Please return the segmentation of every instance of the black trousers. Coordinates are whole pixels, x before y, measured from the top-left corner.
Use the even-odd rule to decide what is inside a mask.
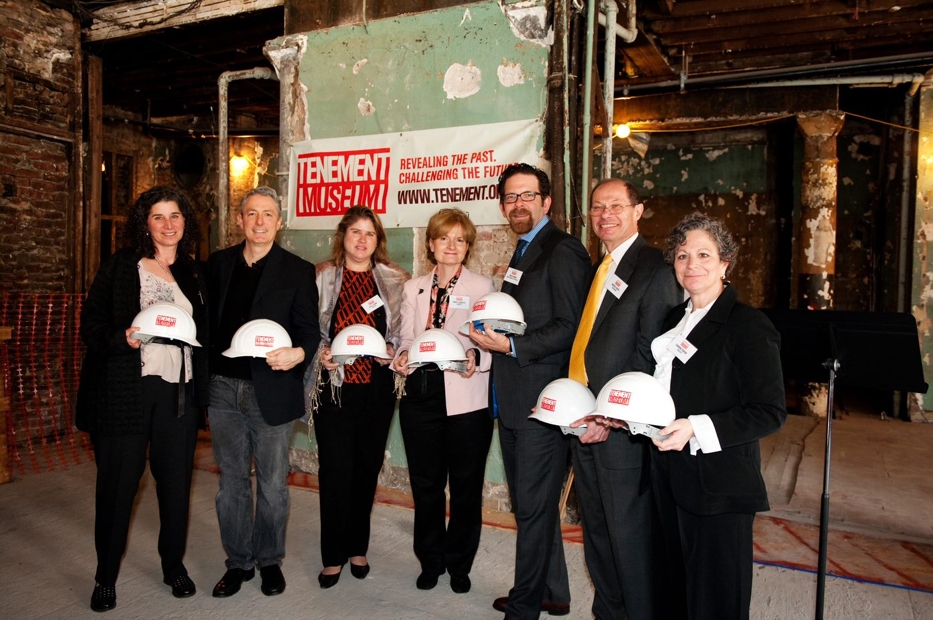
[[[449,571],[451,575],[462,576],[469,574],[478,548],[482,527],[482,496],[486,461],[492,437],[493,423],[486,408],[452,416],[447,413],[443,371],[418,369],[406,379],[406,394],[400,402],[400,424],[406,450],[411,488],[415,504],[413,549],[425,573],[436,575]],[[450,520],[446,523],[447,505],[445,489],[449,482],[450,493]]]
[[[663,467],[654,467],[653,484],[660,518],[665,551],[663,563],[666,572],[663,589],[666,595],[664,617],[674,620],[749,620],[753,572],[753,529],[754,513],[726,513],[711,515],[695,515],[678,506],[673,497]]]
[[[168,383],[158,377],[143,377],[141,383],[143,411],[149,430],[148,434],[110,437],[96,434],[92,437],[97,468],[95,531],[97,558],[96,582],[104,586],[115,586],[126,543],[135,498],[145,467],[148,447],[150,467],[156,486],[160,520],[158,546],[164,578],[171,579],[187,574],[183,561],[187,538],[191,480],[199,417],[191,399],[187,398],[188,408],[182,417],[177,416],[178,384]]]
[[[329,386],[325,383],[322,393],[322,403],[314,417],[314,427],[318,445],[319,465],[319,494],[321,525],[321,553],[324,566],[341,566],[354,556],[367,555],[370,536],[370,519],[379,473],[383,464],[388,433],[396,401],[391,370],[374,363],[372,379],[369,384],[344,384],[340,389],[339,404],[331,399]]]

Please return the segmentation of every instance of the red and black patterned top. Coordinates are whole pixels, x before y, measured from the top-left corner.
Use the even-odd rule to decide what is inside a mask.
[[[367,313],[362,307],[364,303],[377,295],[377,287],[371,270],[360,272],[344,269],[333,320],[334,334],[351,325],[358,324],[368,325],[378,329],[375,318],[372,313]],[[373,364],[372,358],[367,357],[357,359],[353,364],[345,366],[345,375],[344,382],[352,384],[366,384],[371,381]]]

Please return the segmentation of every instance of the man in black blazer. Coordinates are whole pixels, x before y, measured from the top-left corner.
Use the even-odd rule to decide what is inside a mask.
[[[664,318],[683,298],[670,265],[665,264],[661,250],[649,246],[637,230],[644,208],[634,184],[611,178],[600,181],[591,193],[590,222],[606,249],[604,282],[598,280],[599,265],[592,270],[583,323],[590,305],[595,315],[589,335],[582,324],[573,343],[569,377],[587,385],[596,396],[610,379],[623,372],[638,371],[652,375],[655,365],[649,345],[660,333]],[[657,519],[647,475],[650,441],[640,436],[631,436],[624,430],[611,431],[597,419],[587,419],[587,431],[581,438],[571,438],[576,489],[583,519],[584,549],[588,570],[596,590],[592,611],[597,620],[650,620],[657,615],[652,546]]]
[[[318,301],[314,265],[277,246],[275,237],[282,224],[278,196],[272,188],[260,187],[248,192],[241,202],[236,222],[246,236],[243,243],[212,254],[209,260],[210,305],[213,334],[210,363],[211,377],[209,414],[214,455],[221,474],[216,504],[222,542],[227,555],[225,574],[212,590],[215,597],[231,596],[260,569],[263,594],[279,594],[286,588],[280,565],[285,552],[285,531],[288,514],[288,450],[293,421],[304,414],[303,373],[319,344]],[[276,348],[264,357],[223,357],[238,327],[253,319],[266,319],[276,322],[288,332],[293,346]],[[254,462],[258,496],[254,513],[250,474]]]
[[[560,377],[566,365],[580,313],[590,260],[581,242],[557,228],[547,216],[551,204],[549,179],[543,171],[527,164],[512,164],[499,177],[500,209],[520,239],[501,290],[515,298],[522,308],[527,328],[524,335],[509,338],[500,333],[471,331],[471,337],[484,348],[493,352],[491,408],[498,413],[500,442],[517,530],[514,586],[507,596],[495,600],[493,607],[506,613],[506,618],[537,619],[542,609],[555,616],[569,613],[570,594],[559,523],[559,501],[567,464],[568,443],[559,429],[528,418],[541,390],[551,381]]]

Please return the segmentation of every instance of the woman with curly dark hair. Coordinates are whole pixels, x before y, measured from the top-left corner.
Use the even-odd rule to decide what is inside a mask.
[[[82,310],[80,331],[87,348],[78,396],[76,426],[91,434],[97,466],[95,541],[97,556],[96,583],[91,601],[91,609],[104,612],[117,606],[115,584],[126,544],[131,513],[148,452],[150,467],[156,483],[161,527],[158,544],[164,580],[177,598],[189,597],[197,591],[183,564],[187,533],[191,476],[200,412],[208,403],[206,285],[200,265],[190,256],[198,238],[197,217],[184,195],[172,188],[157,186],[143,193],[131,209],[126,226],[127,247],[108,259],[97,273]],[[165,302],[176,305],[193,318],[197,333],[187,339],[201,346],[192,346],[178,340],[144,342],[132,336],[141,328],[133,322],[142,309]],[[170,324],[180,310],[169,308],[166,316],[158,315],[156,325]]]

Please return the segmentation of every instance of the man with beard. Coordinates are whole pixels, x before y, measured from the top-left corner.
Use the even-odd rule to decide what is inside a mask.
[[[500,209],[519,239],[501,290],[515,298],[522,308],[527,326],[524,335],[510,337],[494,332],[471,329],[471,338],[486,350],[493,351],[491,409],[499,419],[499,437],[517,530],[514,584],[507,597],[496,598],[492,606],[509,618],[525,620],[537,619],[542,610],[552,615],[568,615],[570,595],[559,522],[559,499],[567,466],[568,444],[560,429],[528,418],[541,390],[565,370],[582,308],[591,260],[580,242],[556,227],[547,216],[551,205],[549,177],[542,171],[525,163],[509,165],[499,178]]]

